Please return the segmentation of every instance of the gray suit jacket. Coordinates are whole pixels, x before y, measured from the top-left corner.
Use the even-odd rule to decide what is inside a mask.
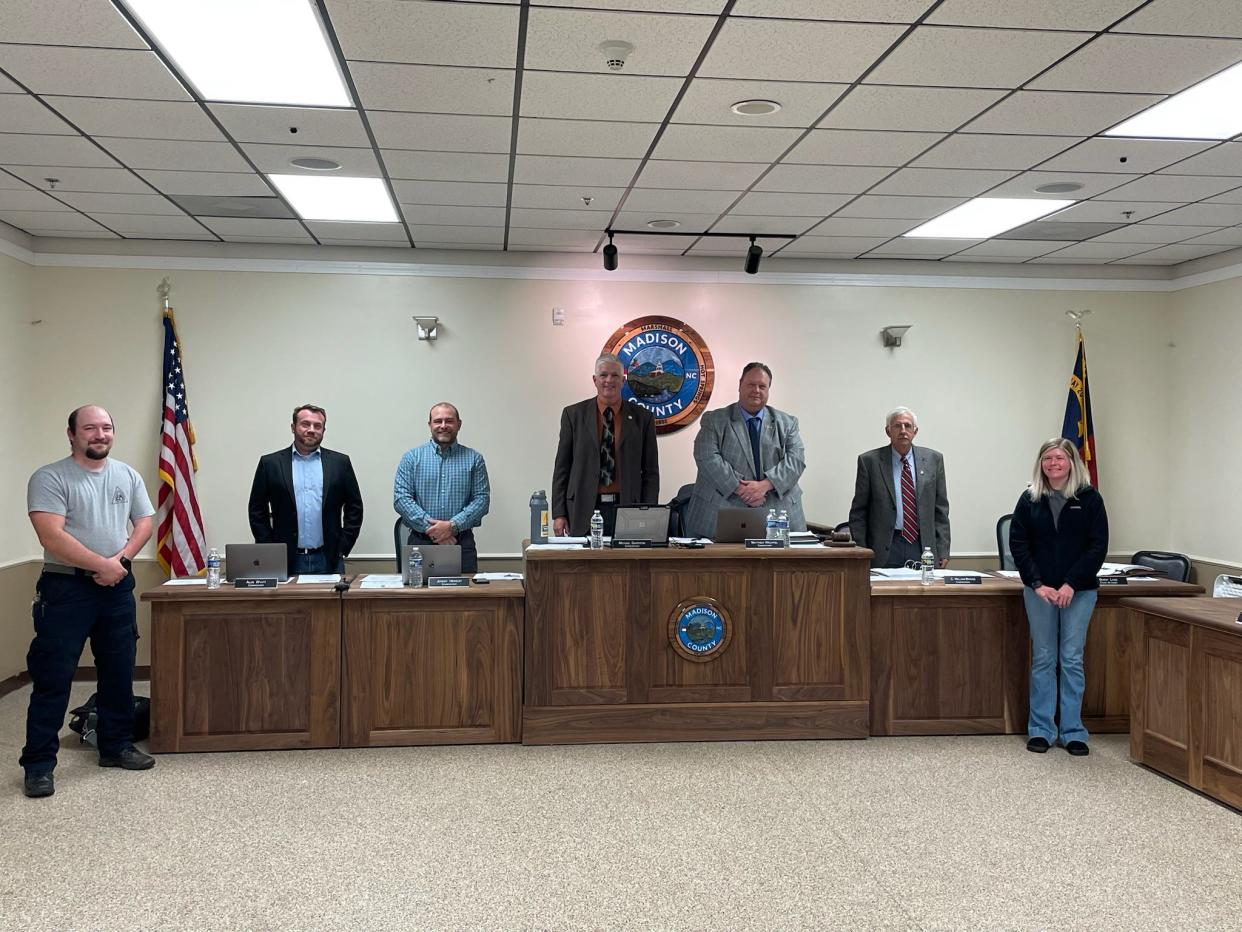
[[[887,559],[895,527],[897,491],[893,481],[891,445],[887,445],[864,453],[858,457],[856,487],[849,517],[851,534],[855,542],[874,551],[873,566],[882,566]],[[942,454],[929,448],[914,446],[915,475],[915,490],[918,507],[920,539],[924,547],[931,546],[937,562],[950,556],[950,528],[946,481]]]
[[[721,507],[749,507],[734,493],[739,481],[766,478],[775,486],[762,507],[788,511],[791,530],[806,530],[799,479],[805,467],[805,453],[796,417],[768,406],[764,416],[760,444],[762,475],[756,477],[749,435],[741,407],[735,404],[703,414],[694,446],[694,455],[698,470],[694,490],[686,512],[686,534],[711,538],[715,534],[717,513]]]

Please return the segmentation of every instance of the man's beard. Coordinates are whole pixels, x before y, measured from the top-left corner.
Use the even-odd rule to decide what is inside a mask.
[[[85,456],[89,459],[96,460],[102,460],[107,458],[110,451],[110,447],[104,447],[101,449],[88,445],[84,452]]]

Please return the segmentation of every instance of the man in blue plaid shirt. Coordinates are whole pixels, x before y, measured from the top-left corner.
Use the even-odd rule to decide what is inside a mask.
[[[460,545],[462,549],[462,569],[464,573],[476,573],[478,568],[477,551],[473,531],[488,512],[490,503],[490,486],[484,458],[476,451],[457,443],[456,439],[461,426],[459,412],[454,405],[443,401],[432,407],[429,417],[431,440],[406,452],[400,461],[394,481],[394,507],[411,531],[408,542],[415,544]]]

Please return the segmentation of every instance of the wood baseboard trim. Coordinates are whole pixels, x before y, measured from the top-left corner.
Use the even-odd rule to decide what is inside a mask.
[[[0,698],[23,687],[31,682],[30,675],[27,670],[0,680]],[[97,679],[97,672],[95,667],[79,667],[75,672],[74,681],[93,681]],[[150,665],[135,666],[134,681],[150,681]]]

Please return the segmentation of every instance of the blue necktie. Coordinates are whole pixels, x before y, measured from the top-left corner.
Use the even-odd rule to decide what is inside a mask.
[[[762,478],[762,472],[760,450],[760,441],[761,421],[758,417],[749,419],[748,424],[756,479]]]

